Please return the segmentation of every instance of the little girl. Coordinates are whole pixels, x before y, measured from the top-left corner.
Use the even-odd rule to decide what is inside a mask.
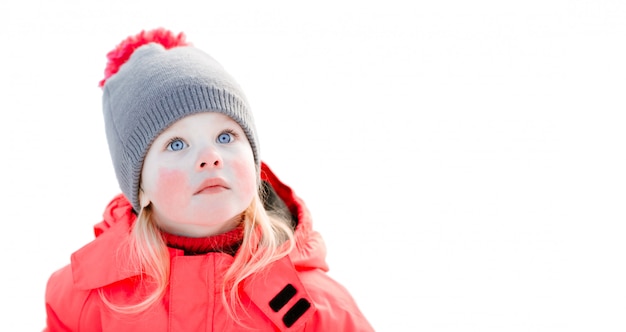
[[[154,29],[129,37],[109,53],[105,77],[99,84],[103,89],[103,110],[107,139],[114,168],[122,192],[107,205],[103,221],[95,226],[96,239],[71,255],[71,264],[53,273],[46,288],[47,331],[369,331],[373,330],[346,289],[326,275],[325,247],[319,234],[312,229],[311,217],[302,200],[287,186],[280,181],[260,158],[257,131],[244,94],[233,78],[211,57],[188,43],[182,33],[176,35],[165,29]]]

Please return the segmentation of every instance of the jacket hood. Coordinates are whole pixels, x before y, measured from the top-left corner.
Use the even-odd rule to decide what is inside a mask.
[[[136,218],[131,204],[123,194],[118,194],[108,205],[103,214],[103,220],[94,226],[94,233],[97,238],[71,255],[72,269],[75,285],[81,289],[93,289],[101,287],[138,275],[135,269],[128,263],[123,263],[120,257],[129,238],[131,227]],[[275,194],[289,211],[296,223],[294,233],[295,247],[289,256],[296,270],[318,269],[328,271],[326,260],[326,247],[320,234],[313,230],[311,215],[303,200],[296,195],[292,189],[281,181],[277,177],[266,164],[262,161],[260,174],[262,180],[273,189]]]

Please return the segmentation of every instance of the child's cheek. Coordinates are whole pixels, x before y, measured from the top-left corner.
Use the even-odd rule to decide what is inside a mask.
[[[184,171],[168,169],[163,168],[159,170],[158,174],[156,200],[161,205],[159,208],[161,209],[176,208],[180,206],[185,197],[189,195],[188,178]]]
[[[248,161],[240,161],[233,163],[233,170],[235,175],[235,179],[237,179],[239,188],[242,188],[242,193],[245,198],[252,197],[256,190],[256,169],[253,163],[252,167]]]

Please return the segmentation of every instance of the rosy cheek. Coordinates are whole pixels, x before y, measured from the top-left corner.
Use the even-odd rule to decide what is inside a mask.
[[[235,177],[238,181],[240,189],[243,189],[242,193],[246,196],[252,196],[256,189],[256,171],[254,165],[250,166],[248,161],[237,161],[239,162],[234,162],[232,166]]]
[[[162,206],[158,207],[162,209],[176,207],[180,206],[180,200],[187,196],[183,195],[189,190],[187,186],[188,184],[188,178],[184,171],[168,169],[162,168],[164,169],[159,169],[157,183],[157,187],[158,189],[155,196],[155,203]]]

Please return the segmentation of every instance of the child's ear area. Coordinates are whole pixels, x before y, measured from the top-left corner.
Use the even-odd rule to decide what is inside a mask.
[[[139,198],[140,204],[142,209],[150,205],[150,199],[144,194],[143,189],[140,188],[139,193]]]

